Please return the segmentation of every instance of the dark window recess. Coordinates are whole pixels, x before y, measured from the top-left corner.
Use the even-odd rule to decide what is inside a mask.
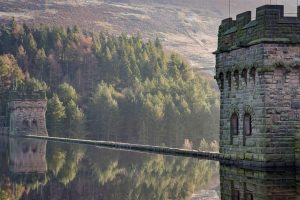
[[[27,144],[23,144],[22,148],[22,152],[25,153],[27,153],[29,150],[29,146]]]
[[[220,90],[223,90],[224,88],[224,75],[225,74],[221,73],[219,75],[220,86]]]
[[[240,88],[239,87],[239,73],[236,69],[236,71],[234,71],[234,80],[236,89]]]
[[[240,193],[238,189],[234,189],[233,193],[233,197],[232,200],[240,200]]]
[[[33,128],[37,128],[37,121],[34,119],[32,122],[32,126]]]
[[[23,120],[22,125],[23,129],[28,129],[29,127],[29,121],[27,120]]]
[[[231,89],[231,72],[227,72],[226,74],[226,78],[228,85],[229,92]]]
[[[241,76],[242,76],[243,81],[245,84],[246,86],[247,84],[247,71],[245,68],[242,72]]]
[[[250,192],[246,192],[245,195],[245,200],[253,200],[254,198],[253,199],[253,194]]]
[[[245,136],[251,136],[252,134],[252,124],[251,115],[248,113],[247,112],[244,116],[243,125],[243,131]]]
[[[238,135],[239,126],[238,121],[238,116],[235,112],[231,117],[230,128],[231,135]]]
[[[256,70],[257,69],[253,68],[250,70],[250,78],[253,82],[255,84]]]

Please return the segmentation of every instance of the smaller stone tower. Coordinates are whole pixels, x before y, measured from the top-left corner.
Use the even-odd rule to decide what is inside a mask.
[[[10,134],[19,135],[37,135],[46,136],[48,135],[46,127],[46,120],[45,115],[47,106],[47,102],[45,92],[41,91],[29,92],[10,92],[10,99],[8,104],[10,127]]]

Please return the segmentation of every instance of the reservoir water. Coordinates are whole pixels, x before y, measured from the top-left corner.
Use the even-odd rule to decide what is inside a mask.
[[[122,200],[133,199],[137,200],[168,199],[208,200],[223,199],[243,199],[247,200],[256,199],[299,199],[299,181],[297,182],[297,171],[292,169],[264,171],[249,169],[243,169],[221,165],[219,162],[174,156],[168,156],[103,148],[95,146],[80,145],[21,138],[0,137],[0,151],[1,155],[0,170],[0,199],[6,200],[10,199],[55,200],[81,200],[85,199]]]

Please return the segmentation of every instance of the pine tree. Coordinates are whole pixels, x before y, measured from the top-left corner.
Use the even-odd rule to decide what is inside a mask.
[[[63,123],[66,117],[65,108],[59,98],[55,93],[51,99],[49,99],[48,103],[46,116],[47,122],[47,127],[51,136],[64,136],[64,127]]]

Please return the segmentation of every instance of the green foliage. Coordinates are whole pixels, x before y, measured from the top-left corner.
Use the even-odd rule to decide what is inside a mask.
[[[65,184],[63,185],[68,185],[70,182],[74,180],[77,174],[77,172],[79,168],[79,164],[82,159],[84,155],[84,150],[81,146],[73,145],[75,146],[70,146],[68,147],[64,165],[63,166],[57,175],[61,183]]]
[[[46,115],[47,124],[47,128],[48,128],[50,134],[54,136],[61,136],[63,129],[63,123],[66,117],[65,108],[59,98],[55,93],[52,98],[48,101],[48,107]]]
[[[3,93],[3,91],[9,89],[14,86],[12,85],[18,81],[20,81],[24,80],[25,77],[22,71],[19,67],[13,55],[7,54],[5,54],[0,56],[0,89]]]
[[[218,98],[212,81],[193,74],[190,66],[186,64],[180,56],[175,54],[166,54],[159,39],[144,42],[139,35],[135,36],[128,36],[123,34],[118,37],[101,33],[86,34],[77,27],[68,28],[56,27],[51,28],[43,25],[36,27],[20,26],[14,22],[9,25],[0,27],[0,54],[9,53],[13,55],[3,55],[2,62],[0,56],[0,78],[4,80],[6,88],[11,88],[14,79],[24,81],[24,76],[20,68],[29,73],[32,78],[24,83],[30,88],[46,89],[46,84],[48,85],[48,94],[53,97],[47,113],[47,123],[49,128],[62,124],[59,129],[64,129],[64,136],[74,136],[85,130],[85,120],[90,138],[121,140],[132,140],[138,142],[154,143],[158,140],[167,145],[181,145],[186,138],[198,144],[202,138],[217,139],[219,107]],[[63,120],[57,117],[53,109],[64,115]],[[37,79],[45,82],[45,84],[38,84]],[[13,57],[17,58],[18,66]],[[59,96],[50,95],[55,93]]]
[[[78,105],[71,99],[66,106],[66,120],[65,125],[68,136],[72,138],[79,138],[84,136],[85,134],[84,135],[85,128],[84,130],[85,124],[85,118],[84,114],[82,110],[78,108]]]
[[[96,131],[100,135],[105,135],[109,137],[111,134],[115,133],[115,132],[117,128],[119,115],[118,110],[117,93],[113,86],[107,84],[103,82],[98,85],[96,90],[91,100],[88,111],[90,122],[89,126],[91,131],[92,130]]]
[[[17,87],[17,90],[24,91],[45,91],[45,93],[49,89],[47,85],[44,81],[41,81],[37,79],[33,78],[29,79],[19,83]]]
[[[10,200],[11,199],[8,193],[2,190],[0,190],[0,199],[3,200]]]
[[[48,127],[50,135],[55,135],[59,134],[59,136],[75,138],[80,138],[84,137],[85,133],[85,116],[83,112],[76,103],[78,98],[77,92],[73,87],[68,84],[64,83],[57,88],[58,95],[54,94],[52,98],[48,101],[47,120]]]
[[[64,84],[59,85],[57,92],[57,93],[59,97],[62,101],[65,105],[66,104],[71,101],[76,102],[77,102],[78,98],[78,96],[76,90],[70,85],[66,83],[62,83]]]

